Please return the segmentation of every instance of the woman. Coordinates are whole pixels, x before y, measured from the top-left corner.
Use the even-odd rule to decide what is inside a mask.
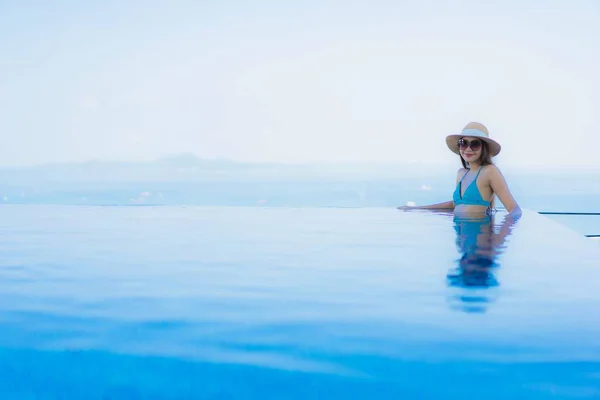
[[[466,214],[489,214],[494,211],[494,201],[496,195],[506,208],[510,215],[521,215],[521,210],[512,195],[502,174],[492,161],[492,157],[496,156],[501,150],[500,144],[489,137],[489,132],[483,124],[476,122],[471,122],[465,126],[460,134],[451,134],[446,137],[446,142],[451,151],[459,155],[463,166],[457,173],[456,182],[456,188],[453,194],[453,200],[425,206],[399,207],[401,209],[439,209],[444,210],[453,209],[455,213]]]

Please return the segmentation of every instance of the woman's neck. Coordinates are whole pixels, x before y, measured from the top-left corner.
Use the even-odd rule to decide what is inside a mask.
[[[480,168],[481,164],[480,162],[470,162],[469,164],[468,162],[469,168],[469,169],[474,170],[476,170]]]

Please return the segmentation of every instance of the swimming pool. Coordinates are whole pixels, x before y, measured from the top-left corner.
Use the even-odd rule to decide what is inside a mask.
[[[503,223],[504,214],[496,214],[494,221],[457,219],[451,215],[426,212],[400,212],[394,209],[182,207],[103,207],[5,206],[0,208],[0,316],[3,332],[0,338],[0,391],[2,399],[84,398],[88,399],[377,398],[427,399],[434,398],[592,398],[600,396],[600,248],[590,241],[543,216],[528,211],[520,221]]]

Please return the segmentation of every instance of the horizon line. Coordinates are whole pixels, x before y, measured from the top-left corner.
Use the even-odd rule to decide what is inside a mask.
[[[228,163],[234,165],[277,165],[282,166],[341,165],[371,166],[418,165],[429,167],[449,167],[453,166],[460,167],[459,163],[412,160],[307,160],[301,161],[247,160],[223,157],[204,157],[188,152],[174,153],[149,159],[97,159],[62,161],[49,161],[19,165],[0,165],[0,170],[12,170],[35,169],[58,166],[77,166],[95,164],[149,164],[181,160],[191,160],[199,162]],[[600,171],[600,165],[554,164],[556,165],[538,164],[502,164],[502,169],[510,170],[519,169],[532,170],[547,169],[553,171],[559,169]]]

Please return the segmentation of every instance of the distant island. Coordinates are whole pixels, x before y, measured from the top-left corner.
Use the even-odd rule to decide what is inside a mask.
[[[93,161],[74,163],[49,163],[28,167],[8,167],[0,168],[0,183],[9,184],[23,184],[27,182],[121,182],[144,181],[200,182],[217,180],[274,179],[295,179],[366,178],[389,177],[400,175],[409,171],[413,173],[437,173],[439,166],[411,163],[355,162],[286,163],[260,162],[243,162],[226,159],[205,159],[189,153],[184,153],[164,157],[153,161]]]

